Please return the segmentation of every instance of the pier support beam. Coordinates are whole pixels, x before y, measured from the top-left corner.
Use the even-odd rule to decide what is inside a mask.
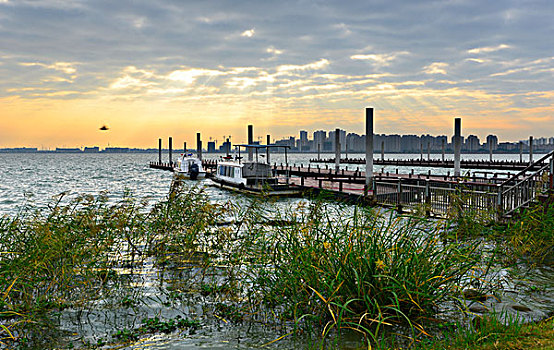
[[[268,146],[266,149],[266,152],[267,164],[270,164],[270,150]],[[271,141],[270,140],[270,135],[266,135],[266,144],[269,145],[270,145]]]
[[[460,171],[461,149],[461,118],[455,118],[454,133],[454,177],[459,177],[460,175]]]
[[[335,131],[335,170],[338,171],[340,167],[340,157],[341,153],[340,136],[340,130],[338,127]]]
[[[423,161],[423,140],[420,140],[420,160]]]
[[[366,110],[366,161],[365,179],[365,183],[366,191],[370,189],[371,182],[373,177],[373,140],[374,132],[373,128],[374,120],[374,109],[371,107],[367,107]]]
[[[162,140],[163,139],[159,138],[158,146],[159,150],[159,164],[163,163],[162,162]]]
[[[169,165],[172,166],[172,137],[169,137]]]
[[[248,125],[248,145],[252,145],[253,143],[253,125]],[[249,161],[253,161],[253,150],[254,149],[250,148],[248,150],[248,159]]]
[[[201,133],[197,133],[197,142],[196,140],[197,148],[197,155],[198,159],[202,160],[202,148]]]
[[[523,144],[520,140],[519,145],[519,149],[520,159],[520,163],[523,163]]]
[[[384,144],[384,141],[382,141],[381,144],[381,160],[384,161],[384,146],[385,148]]]
[[[530,136],[529,139],[529,162],[530,164],[533,163],[533,136]]]
[[[492,164],[493,161],[493,149],[492,142],[489,142],[489,159]]]

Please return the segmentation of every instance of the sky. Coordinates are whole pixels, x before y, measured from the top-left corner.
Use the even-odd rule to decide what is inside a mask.
[[[98,146],[157,147],[157,139],[172,136],[176,145],[185,140],[194,148],[197,132],[201,132],[203,141],[215,140],[219,143],[231,134],[231,142],[246,142],[247,124],[253,124],[255,137],[276,139],[306,131],[343,129],[363,135],[365,107],[375,107],[375,133],[452,135],[454,118],[462,117],[462,135],[475,134],[482,139],[493,133],[502,141],[554,136],[554,0],[433,0],[350,0],[346,1],[286,0],[229,0],[225,1],[141,0],[0,0],[0,147],[36,147],[40,148]],[[98,130],[104,124],[109,130]]]

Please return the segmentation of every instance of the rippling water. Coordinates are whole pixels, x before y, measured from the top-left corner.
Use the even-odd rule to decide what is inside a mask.
[[[148,162],[157,160],[157,154],[142,154],[138,153],[122,154],[58,154],[54,153],[34,154],[0,154],[0,163],[3,167],[0,171],[0,214],[14,214],[27,200],[40,207],[50,202],[53,196],[66,191],[68,199],[78,194],[89,194],[96,195],[106,190],[111,200],[116,200],[122,197],[125,190],[130,190],[134,195],[155,201],[167,195],[172,179],[171,173],[148,168]],[[316,158],[318,154],[288,154],[288,164],[308,164],[311,158]],[[419,154],[386,154],[386,158],[404,159],[419,158]],[[284,154],[271,154],[271,163],[285,163]],[[488,159],[489,154],[476,154],[474,155],[463,155],[461,159]],[[519,160],[519,155],[495,155],[495,159]],[[375,166],[375,170],[393,171],[396,167]],[[224,191],[215,191],[212,195],[217,198],[228,196]],[[431,169],[435,174],[445,174],[451,169]],[[428,172],[428,168],[413,168],[416,173]],[[410,172],[411,168],[399,167],[399,172]],[[205,158],[218,158],[219,154],[207,154]],[[334,154],[321,154],[322,158],[334,157]],[[354,170],[357,165],[340,165]],[[363,157],[363,154],[350,154],[349,157]],[[438,153],[431,158],[441,158]],[[447,153],[446,158],[451,159],[452,155]],[[536,160],[541,155],[536,155]],[[166,154],[163,160],[167,160]]]

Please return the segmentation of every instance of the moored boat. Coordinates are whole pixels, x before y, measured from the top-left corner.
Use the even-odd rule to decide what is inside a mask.
[[[202,165],[202,161],[196,157],[194,157],[190,154],[182,154],[178,159],[175,167],[174,168],[174,173],[179,177],[192,180],[203,179],[207,175]]]
[[[250,145],[236,145],[238,148],[243,147],[256,150],[256,160],[241,162],[240,152],[235,161],[226,160],[218,161],[216,171],[210,179],[220,187],[247,193],[270,195],[297,195],[301,193],[301,189],[295,186],[280,182],[282,179],[274,175],[270,164],[258,161],[257,157],[258,149],[273,147],[286,147],[284,146]]]

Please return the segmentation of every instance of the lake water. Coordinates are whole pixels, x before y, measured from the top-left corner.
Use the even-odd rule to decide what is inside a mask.
[[[0,153],[0,211],[0,215],[5,214],[13,215],[26,201],[42,207],[52,201],[52,197],[66,191],[68,199],[78,194],[89,194],[96,195],[106,190],[111,200],[115,201],[121,198],[126,190],[130,190],[135,196],[155,201],[167,196],[172,180],[172,173],[148,168],[149,161],[157,161],[158,154],[131,153],[127,154],[60,154],[54,153],[34,154]],[[310,159],[317,158],[317,154],[304,153],[288,154],[288,164],[308,165]],[[420,158],[420,154],[386,154],[385,158],[398,159]],[[462,159],[488,160],[489,154],[462,155]],[[212,189],[211,197],[224,199],[229,195],[224,191]],[[285,162],[284,154],[271,154],[270,160],[279,164]],[[512,155],[495,155],[495,159],[519,160],[519,154]],[[385,166],[375,166],[375,171],[393,171],[397,167]],[[434,174],[445,174],[452,169],[437,168],[431,169]],[[415,173],[425,173],[430,169],[414,167]],[[206,154],[205,159],[217,159],[220,154]],[[409,173],[413,168],[399,167],[400,172]],[[348,165],[342,164],[341,168],[355,169],[358,165]],[[322,154],[321,158],[332,158],[334,154]],[[353,158],[362,158],[363,154],[349,154]],[[431,159],[440,159],[440,154],[431,154]],[[447,154],[445,159],[453,159],[453,154]],[[164,153],[164,162],[168,156]],[[535,159],[539,159],[540,155],[535,155]]]
[[[112,203],[118,201],[128,190],[140,198],[147,198],[151,204],[167,196],[174,176],[170,172],[150,169],[147,163],[157,160],[157,154],[54,154],[0,154],[0,161],[3,166],[0,172],[0,215],[14,216],[27,202],[39,208],[51,203],[52,197],[65,191],[67,200],[81,194],[97,195],[106,191]],[[133,284],[136,292],[145,302],[125,310],[107,308],[103,305],[92,305],[85,310],[65,310],[60,317],[61,328],[74,334],[75,344],[84,339],[94,342],[108,338],[115,330],[136,325],[146,316],[150,317],[159,316],[170,318],[183,313],[206,320],[203,307],[207,301],[198,296],[184,303],[167,306],[169,302],[166,283],[171,283],[170,276],[161,277],[164,282],[160,283],[160,273],[151,261],[146,261]],[[283,335],[280,329],[269,329],[262,324],[230,325],[211,320],[204,323],[202,329],[195,334],[154,335],[124,347],[133,349],[253,348],[269,342]],[[516,279],[510,278],[503,288],[512,294],[504,294],[503,303],[495,303],[499,312],[511,304],[524,303],[534,310],[530,318],[542,318],[554,311],[554,271],[548,267],[541,267]],[[213,201],[240,200],[240,196],[210,186],[207,191]],[[307,346],[306,340],[286,339],[275,344],[270,348],[303,348]],[[289,164],[309,164],[310,158],[316,158],[318,154],[288,154]],[[343,349],[356,348],[360,343],[360,337],[344,340]],[[386,158],[398,158],[402,159],[419,158],[419,154],[388,154]],[[463,155],[462,159],[488,159],[488,154]],[[271,154],[271,162],[284,163],[284,154]],[[519,155],[495,155],[495,159],[519,160]],[[282,200],[278,205],[286,206],[301,199]],[[532,294],[530,286],[539,286],[540,294]],[[444,174],[450,169],[432,169],[433,173]],[[414,168],[415,173],[425,173],[428,168]],[[207,154],[205,158],[218,158],[220,154]],[[409,172],[412,168],[399,168],[399,172]],[[333,154],[322,154],[321,158],[331,158]],[[351,169],[355,169],[356,165],[340,165]],[[363,157],[363,154],[351,154],[350,157]],[[385,167],[385,171],[395,171],[392,167]],[[384,167],[376,166],[374,171],[379,171]],[[447,159],[451,159],[453,155],[447,155]],[[439,154],[431,158],[440,158]]]

